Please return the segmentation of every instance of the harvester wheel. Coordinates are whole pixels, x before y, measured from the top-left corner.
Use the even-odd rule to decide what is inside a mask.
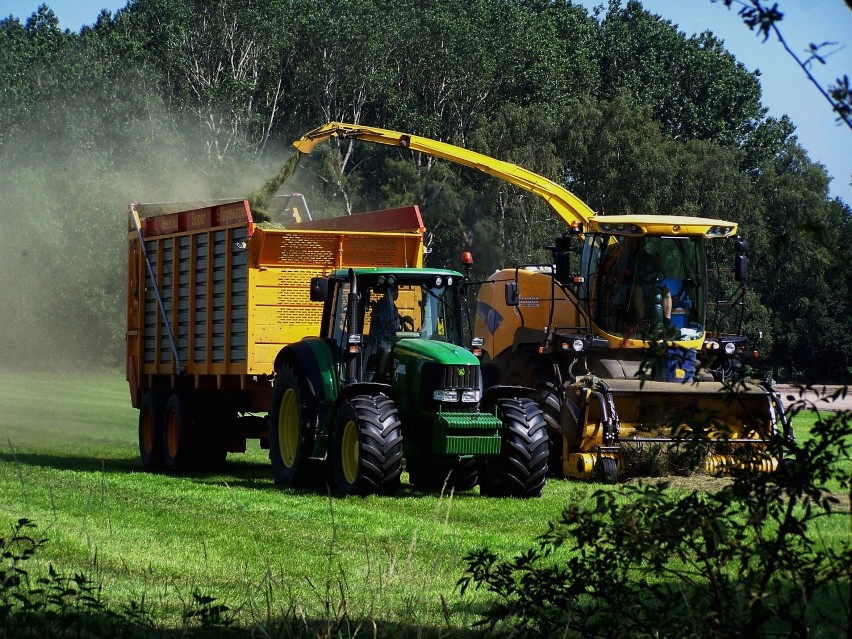
[[[170,472],[179,473],[196,467],[198,460],[198,443],[193,397],[189,391],[175,391],[170,397],[166,405],[163,432],[163,443],[165,466]]]
[[[498,412],[503,422],[503,441],[500,457],[485,460],[481,476],[481,494],[491,496],[530,497],[540,497],[545,483],[548,467],[549,443],[545,419],[538,405],[533,400],[512,398],[498,400]]]
[[[402,465],[402,430],[397,410],[392,400],[382,395],[373,396],[357,395],[343,402],[337,415],[335,422],[330,451],[332,483],[337,493],[364,495],[375,493],[392,494],[399,490]]]
[[[562,404],[562,393],[553,370],[553,363],[549,356],[542,355],[529,349],[519,349],[511,359],[507,367],[506,383],[534,387],[534,399],[542,411],[550,441],[549,468],[551,473],[562,476],[563,472],[562,463],[562,430],[560,419]]]
[[[308,462],[308,419],[310,392],[300,380],[295,370],[289,365],[284,365],[279,370],[274,380],[270,410],[268,415],[269,425],[269,454],[274,482],[280,487],[292,485],[305,479]]]
[[[444,463],[430,459],[414,458],[406,461],[410,483],[418,489],[429,490],[452,489],[457,492],[471,490],[478,482],[479,475],[478,470],[479,463],[477,459],[460,459],[452,463]]]
[[[165,465],[163,442],[163,428],[165,396],[163,392],[158,389],[152,388],[145,393],[140,406],[138,434],[140,457],[144,469],[150,471],[162,470]]]
[[[600,457],[595,467],[595,472],[600,480],[606,483],[613,484],[617,483],[617,460],[611,457]]]

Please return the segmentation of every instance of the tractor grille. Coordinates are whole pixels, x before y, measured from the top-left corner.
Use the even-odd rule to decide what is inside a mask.
[[[451,410],[455,412],[474,412],[478,410],[478,403],[469,403],[457,402],[440,404],[433,399],[433,392],[437,389],[455,389],[460,391],[471,389],[481,389],[481,373],[479,365],[445,365],[430,363],[423,366],[421,393],[421,405],[425,410],[437,411],[440,405],[445,410]]]

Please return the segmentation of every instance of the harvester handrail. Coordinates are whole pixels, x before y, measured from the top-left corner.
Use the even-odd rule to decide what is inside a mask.
[[[345,139],[356,139],[383,145],[406,148],[470,167],[506,181],[541,197],[560,218],[568,224],[588,222],[596,213],[577,196],[551,180],[517,165],[454,145],[419,136],[369,126],[348,124],[340,122],[330,122],[308,133],[292,144],[301,154],[310,154],[316,145],[334,137]]]

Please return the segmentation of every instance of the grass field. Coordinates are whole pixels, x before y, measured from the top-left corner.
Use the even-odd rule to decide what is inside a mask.
[[[340,499],[308,491],[276,489],[271,479],[266,452],[253,441],[245,455],[230,455],[227,474],[178,476],[145,474],[137,457],[137,412],[130,407],[127,386],[119,372],[73,376],[0,373],[0,526],[6,531],[22,516],[34,521],[48,544],[42,560],[66,572],[82,571],[103,585],[104,599],[119,606],[141,601],[165,625],[180,624],[181,615],[195,606],[194,591],[228,605],[241,624],[263,626],[282,616],[315,620],[373,619],[415,628],[468,628],[476,619],[477,593],[460,596],[455,585],[463,570],[462,556],[484,545],[502,554],[525,550],[566,505],[601,487],[591,483],[550,480],[540,500],[484,499],[474,492],[448,496],[418,493],[406,486],[399,496]],[[842,519],[822,532],[826,540],[848,533],[848,523]]]

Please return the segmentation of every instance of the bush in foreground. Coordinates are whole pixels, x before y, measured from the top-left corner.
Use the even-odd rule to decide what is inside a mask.
[[[668,489],[666,485],[625,485],[618,491],[598,490],[582,503],[568,505],[535,546],[515,557],[503,558],[485,548],[468,554],[460,589],[483,588],[495,595],[479,622],[488,629],[518,636],[599,637],[851,637],[850,612],[852,605],[852,546],[848,500],[841,513],[836,512],[838,504],[850,494],[852,431],[849,412],[818,413],[809,438],[799,443],[779,438],[771,443],[771,452],[784,459],[777,473],[736,472],[730,484],[714,493],[682,492]],[[823,539],[828,521],[842,531],[840,541]],[[805,407],[804,402],[795,402],[794,412]]]

